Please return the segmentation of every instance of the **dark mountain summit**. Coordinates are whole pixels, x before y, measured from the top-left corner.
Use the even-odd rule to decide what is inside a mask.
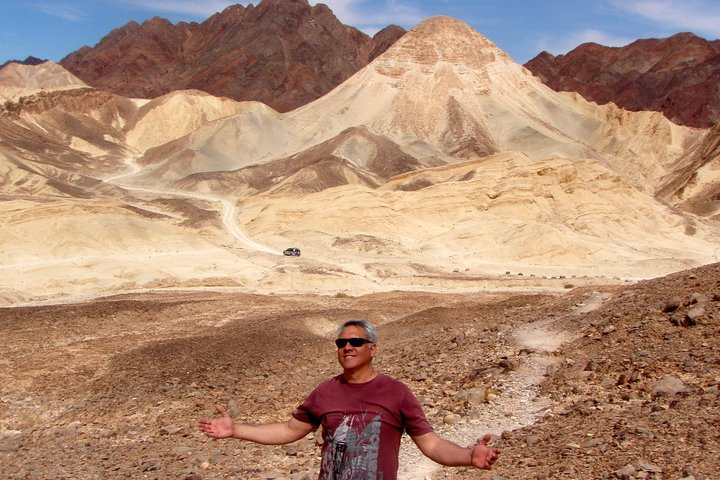
[[[84,47],[62,59],[61,65],[90,85],[121,95],[142,98],[153,98],[178,89],[199,89],[216,96],[223,96],[235,99],[260,101],[280,111],[287,111],[320,97],[341,83],[384,51],[406,31],[394,25],[383,29],[372,38],[353,27],[343,25],[325,4],[310,6],[307,0],[264,0],[257,6],[234,5],[200,23],[173,23],[157,17],[140,24],[131,22],[107,35],[94,48]]]
[[[8,65],[12,63],[17,63],[17,64],[33,66],[42,64],[48,61],[43,59],[32,56],[28,56],[25,60],[20,60],[12,59],[14,60],[9,60],[0,66],[0,70],[1,69]]]
[[[646,110],[661,111],[675,123],[696,127],[707,128],[720,121],[720,91],[717,87],[720,82],[720,40],[709,41],[690,33],[682,33],[663,39],[641,39],[621,48],[607,47],[593,43],[587,43],[579,46],[567,54],[554,56],[544,51],[524,65],[550,87],[557,91],[576,91],[588,99],[601,104],[612,102],[626,109],[634,111]]]

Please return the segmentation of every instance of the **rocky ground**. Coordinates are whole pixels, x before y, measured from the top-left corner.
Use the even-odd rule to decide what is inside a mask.
[[[422,402],[431,421],[442,434],[458,439],[473,438],[492,430],[503,453],[492,472],[422,466],[412,446],[403,447],[403,478],[584,479],[712,479],[720,468],[720,263],[633,285],[577,288],[558,294],[477,293],[473,294],[386,293],[362,296],[292,296],[215,293],[163,293],[102,298],[88,303],[0,309],[0,330],[3,339],[0,372],[0,469],[6,479],[174,478],[187,479],[310,479],[316,477],[320,450],[313,437],[288,446],[260,446],[237,441],[207,440],[195,427],[196,418],[212,414],[215,405],[224,405],[241,421],[284,420],[317,382],[337,372],[333,339],[335,325],[349,318],[367,318],[378,325],[381,338],[378,368],[408,383]]]

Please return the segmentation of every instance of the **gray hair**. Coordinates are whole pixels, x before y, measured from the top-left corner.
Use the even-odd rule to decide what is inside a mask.
[[[378,343],[378,335],[375,329],[369,321],[365,320],[348,320],[339,326],[336,333],[336,338],[338,338],[344,329],[352,326],[361,328],[365,331],[367,339],[368,340],[373,343]]]

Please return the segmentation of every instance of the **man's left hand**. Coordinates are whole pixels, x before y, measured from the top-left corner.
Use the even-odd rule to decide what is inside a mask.
[[[471,460],[472,465],[477,468],[486,470],[490,470],[493,464],[497,459],[500,453],[500,450],[496,448],[488,446],[489,441],[493,438],[490,434],[484,436],[472,447]]]

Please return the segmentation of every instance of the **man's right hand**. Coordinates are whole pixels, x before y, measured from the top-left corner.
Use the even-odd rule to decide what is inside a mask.
[[[212,418],[205,418],[198,420],[197,424],[201,431],[206,435],[213,438],[227,438],[233,436],[233,421],[227,411],[221,407],[217,406],[216,410],[220,417]]]

